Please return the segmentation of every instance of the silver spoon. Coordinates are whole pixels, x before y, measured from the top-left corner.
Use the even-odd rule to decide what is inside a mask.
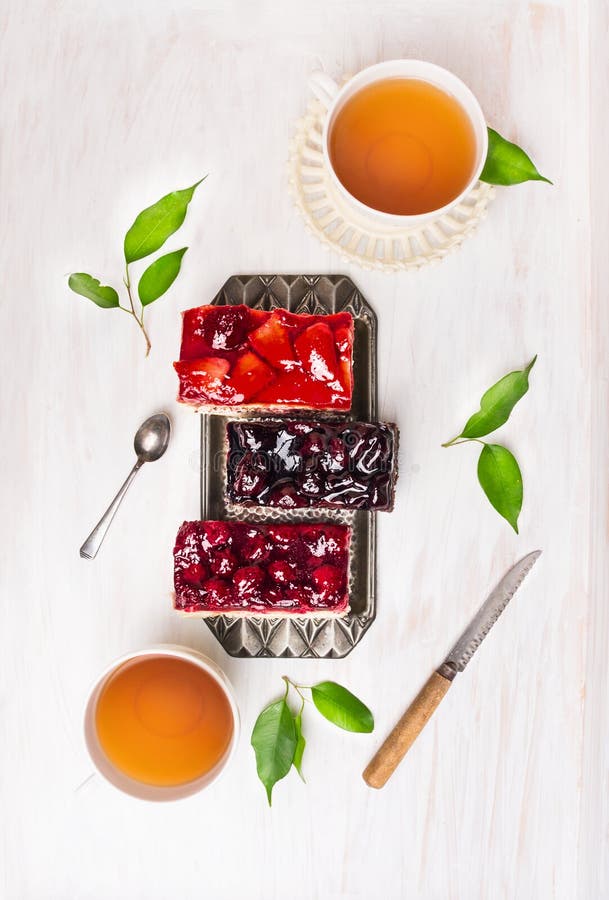
[[[158,460],[164,453],[168,445],[171,429],[170,419],[163,412],[150,417],[140,426],[135,435],[134,444],[137,461],[130,473],[105,513],[81,547],[80,556],[85,559],[93,559],[97,554],[120,504],[137,473],[144,463]]]

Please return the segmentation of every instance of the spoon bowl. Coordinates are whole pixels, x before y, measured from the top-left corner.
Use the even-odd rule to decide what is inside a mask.
[[[162,412],[148,418],[139,426],[134,439],[134,450],[140,462],[150,462],[158,460],[164,453],[168,445],[171,432],[171,425],[168,416]]]

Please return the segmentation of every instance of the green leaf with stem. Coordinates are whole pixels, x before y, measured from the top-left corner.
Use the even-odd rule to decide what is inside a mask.
[[[505,139],[498,132],[488,127],[488,146],[487,157],[479,180],[496,185],[512,185],[530,181],[541,181],[552,184],[550,180],[540,174],[528,155],[517,145]]]
[[[303,698],[301,707],[294,720],[295,729],[297,741],[296,748],[294,753],[293,764],[303,782],[306,782],[302,771],[302,761],[306,743],[302,730],[302,714],[304,706],[304,698]]]
[[[373,731],[374,723],[372,712],[359,699],[344,687],[334,682],[326,681],[311,687],[311,693],[314,704],[320,713],[329,721],[341,728],[352,732],[369,733]]]
[[[183,256],[188,248],[184,248],[165,254],[153,262],[143,273],[138,284],[138,294],[143,307],[149,305],[165,293],[175,280],[179,273]]]
[[[513,454],[503,446],[494,444],[484,444],[479,458],[477,472],[479,481],[488,499],[497,512],[508,521],[516,533],[518,533],[518,518],[522,507],[523,497],[523,483],[519,466]]]
[[[274,785],[288,774],[293,763],[298,741],[294,719],[286,701],[288,687],[282,699],[267,706],[257,718],[251,737],[251,743],[255,752],[258,776],[265,788],[269,806],[272,806],[272,792]]]
[[[159,249],[171,235],[179,229],[185,218],[188,206],[197,187],[205,179],[202,179],[189,188],[172,192],[141,212],[137,217],[125,236],[124,243],[124,251],[125,259],[128,264],[145,257]]]
[[[515,405],[527,392],[529,388],[529,375],[536,361],[536,355],[531,362],[522,370],[512,372],[506,375],[485,392],[480,402],[480,410],[471,416],[459,436],[442,445],[446,447],[461,439],[472,439],[481,437],[489,434],[497,429],[507,421]]]
[[[120,306],[118,293],[113,287],[101,285],[99,280],[86,273],[74,273],[69,276],[68,283],[71,290],[80,295],[94,302],[98,307],[106,309],[115,308]]]

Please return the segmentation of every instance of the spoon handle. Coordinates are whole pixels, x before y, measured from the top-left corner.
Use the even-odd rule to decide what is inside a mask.
[[[84,542],[80,549],[80,556],[84,559],[93,559],[97,554],[115,515],[127,491],[143,463],[139,458],[130,473],[106,511],[98,523]]]

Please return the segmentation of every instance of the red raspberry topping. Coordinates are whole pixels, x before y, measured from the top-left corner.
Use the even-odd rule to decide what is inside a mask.
[[[259,530],[251,529],[248,533],[243,543],[242,552],[243,557],[247,560],[257,563],[265,561],[269,558],[272,546],[265,536]]]
[[[231,599],[232,593],[232,589],[230,584],[222,578],[211,578],[205,582],[204,587],[205,592],[212,604],[219,605],[226,603]]]
[[[231,529],[229,524],[225,522],[215,521],[204,522],[203,535],[203,540],[210,546],[215,547],[227,544],[231,542]]]
[[[265,573],[257,566],[246,566],[237,570],[233,576],[233,582],[237,590],[237,594],[239,598],[247,598],[258,593],[265,580]]]
[[[210,565],[211,570],[214,575],[226,577],[230,577],[236,570],[239,564],[238,560],[234,553],[229,549],[224,547],[214,551]]]
[[[271,579],[278,584],[283,585],[288,585],[293,584],[296,578],[295,572],[296,568],[295,565],[287,562],[278,560],[279,561],[272,562],[268,567],[268,572]]]
[[[182,570],[182,576],[185,582],[192,585],[196,585],[206,580],[209,576],[209,571],[207,567],[201,564],[193,563]]]
[[[344,573],[334,566],[329,564],[321,566],[314,570],[311,577],[319,593],[325,596],[338,590],[344,577]]]
[[[178,533],[174,553],[176,608],[186,612],[208,614],[231,612],[259,614],[285,611],[295,615],[310,613],[341,612],[347,608],[347,573],[350,530],[346,526],[328,523],[272,525],[229,522],[185,522]]]

